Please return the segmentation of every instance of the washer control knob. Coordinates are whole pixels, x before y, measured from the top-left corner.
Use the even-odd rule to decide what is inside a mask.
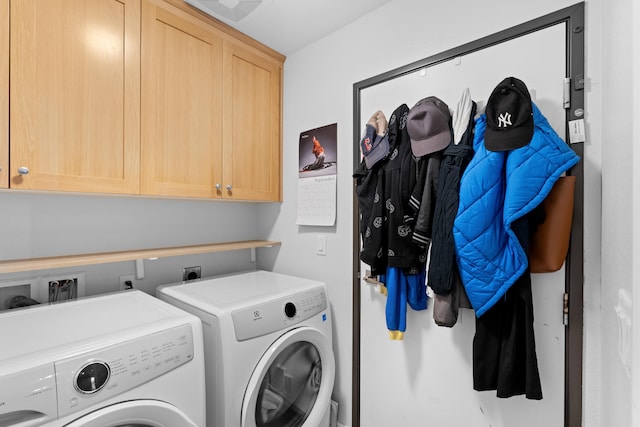
[[[99,362],[92,362],[84,366],[77,374],[74,385],[77,391],[86,394],[95,393],[105,386],[110,376],[110,368],[106,363],[98,361]]]
[[[297,309],[294,303],[290,302],[289,302],[285,304],[285,309],[284,307],[285,315],[289,318],[294,318],[297,312]]]

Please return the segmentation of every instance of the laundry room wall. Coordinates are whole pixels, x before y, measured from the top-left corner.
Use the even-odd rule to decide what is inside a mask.
[[[353,126],[352,84],[359,81],[574,4],[571,0],[510,3],[496,0],[477,2],[458,0],[434,3],[417,0],[394,0],[316,43],[288,56],[285,66],[284,105],[284,202],[280,206],[268,205],[258,207],[260,228],[265,238],[281,240],[284,246],[277,252],[267,252],[258,262],[262,267],[328,282],[334,322],[334,347],[338,368],[334,396],[340,403],[339,423],[351,425],[352,301],[351,277]],[[584,305],[584,333],[583,426],[631,425],[631,386],[618,353],[618,329],[615,310],[620,290],[631,293],[634,252],[627,237],[634,218],[634,195],[631,181],[632,117],[637,117],[625,102],[616,102],[631,83],[630,70],[611,67],[602,59],[627,67],[640,49],[630,50],[627,40],[636,24],[629,22],[633,0],[588,0],[586,4],[586,116],[587,140],[585,144]],[[334,227],[296,226],[298,141],[299,132],[337,122],[338,142],[337,220]],[[385,390],[389,405],[381,411],[405,409],[392,390]],[[316,235],[327,236],[327,256],[315,255]],[[616,129],[617,138],[609,138],[610,126],[603,123],[618,123],[621,118],[629,123]],[[412,410],[414,425],[422,425],[424,415],[417,408]],[[603,222],[607,233],[603,243],[601,236]],[[375,391],[362,389],[363,397]],[[602,196],[606,199],[606,207],[602,208]]]
[[[640,316],[636,315],[632,318],[634,334],[633,347],[631,354],[633,356],[632,377],[633,389],[632,393],[633,409],[633,417],[634,425],[640,424],[640,404],[638,397],[640,393],[640,357],[637,357],[640,352],[640,339],[637,338],[640,330]],[[637,76],[640,71],[640,31],[639,25],[632,25],[630,29],[633,33],[631,50],[633,58],[632,76]],[[636,79],[631,79],[633,85],[632,96],[633,100],[632,117],[637,117],[640,113],[640,85]],[[640,228],[634,225],[632,233],[633,247],[632,254],[636,254],[635,260],[640,250]],[[632,189],[637,193],[640,186],[640,168],[634,167],[632,177]],[[640,120],[632,120],[633,131],[631,140],[637,144],[640,139]],[[640,2],[633,2],[631,17],[633,23],[640,22]],[[640,263],[633,262],[633,268],[631,286],[640,282]],[[634,165],[640,165],[640,150],[634,148],[632,157]],[[633,198],[633,212],[640,212],[640,198],[636,194]],[[633,306],[637,308],[640,304],[640,292],[633,291]]]
[[[633,371],[633,360],[638,358],[638,353],[633,351],[634,342],[640,345],[640,328],[632,326],[631,319],[638,317],[634,313],[633,298],[638,292],[639,275],[633,273],[638,263],[638,240],[629,239],[633,230],[637,230],[640,195],[638,188],[638,146],[640,135],[637,131],[637,119],[640,115],[638,100],[640,89],[637,78],[639,72],[640,46],[637,30],[639,21],[638,2],[634,0],[618,0],[594,5],[593,15],[598,14],[602,17],[602,46],[601,81],[592,81],[592,85],[601,83],[602,109],[601,149],[602,153],[602,206],[601,301],[599,301],[602,343],[598,343],[601,360],[602,382],[599,387],[602,392],[602,425],[640,426],[638,394],[640,390],[636,381],[636,388],[632,387],[632,373],[638,378],[638,364]],[[585,260],[586,264],[597,259]]]
[[[0,260],[6,260],[129,250],[245,240],[260,239],[257,228],[257,209],[255,203],[233,203],[217,201],[168,199],[143,197],[127,197],[9,191],[0,191]],[[145,278],[134,281],[134,287],[152,294],[159,284],[182,281],[182,267],[201,266],[202,277],[230,272],[256,269],[256,263],[252,262],[249,250],[235,251],[163,258],[154,261],[144,260]],[[0,281],[64,274],[71,272],[84,272],[87,296],[120,290],[120,276],[135,274],[135,261],[122,262],[7,274],[0,274]],[[256,252],[274,250],[278,248],[259,248]]]

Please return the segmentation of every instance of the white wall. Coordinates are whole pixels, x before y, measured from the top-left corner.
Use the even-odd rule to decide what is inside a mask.
[[[66,194],[41,194],[0,190],[0,260],[18,259],[99,252],[117,251],[229,241],[259,239],[255,204],[245,203],[236,204],[216,201],[166,199]],[[145,260],[145,278],[135,282],[135,287],[151,294],[157,285],[182,280],[182,267],[201,265],[203,277],[234,271],[256,269],[256,264],[251,262],[249,250],[191,256],[171,257],[154,261]],[[15,278],[36,277],[47,274],[59,274],[71,271],[85,271],[87,295],[119,290],[119,276],[134,274],[136,264],[132,261],[98,265],[0,275],[0,281]],[[258,256],[271,248],[258,249]]]
[[[632,392],[630,372],[625,370],[619,353],[618,323],[615,308],[619,303],[620,294],[633,298],[634,241],[628,237],[637,214],[633,211],[638,188],[633,185],[634,158],[633,153],[638,142],[633,140],[634,124],[638,117],[638,110],[634,115],[633,107],[636,100],[631,96],[637,75],[632,68],[634,59],[638,54],[638,46],[633,47],[633,28],[639,24],[632,21],[633,0],[620,0],[612,2],[602,2],[601,8],[602,24],[602,119],[601,127],[602,155],[602,283],[601,314],[602,341],[600,345],[602,350],[602,416],[603,425],[632,426],[632,420]]]
[[[632,394],[633,416],[633,425],[640,425],[640,356],[640,316],[636,315],[633,319],[633,328],[635,332],[633,342],[633,349],[632,353],[634,362],[632,369],[633,390]],[[640,249],[640,228],[634,222],[632,235],[633,241],[633,261],[632,285],[640,282],[640,263],[636,262]],[[632,25],[632,33],[633,71],[632,75],[637,76],[640,72],[640,26]],[[640,120],[634,120],[632,141],[634,166],[640,164],[640,150],[637,145],[640,140]],[[640,198],[638,193],[640,186],[640,168],[633,168],[633,209],[634,213],[640,212]],[[640,114],[640,83],[634,78],[632,82],[633,112],[632,116],[637,118]],[[633,2],[632,22],[636,23],[640,22],[640,2]],[[640,304],[640,291],[633,291],[633,306],[637,308]]]
[[[353,83],[576,3],[550,0],[514,3],[495,0],[473,2],[461,0],[434,3],[417,0],[393,0],[388,4],[324,39],[288,57],[285,65],[284,124],[284,204],[259,207],[260,230],[270,239],[284,241],[278,252],[269,252],[260,260],[264,267],[327,281],[333,305],[335,330],[334,341],[338,367],[335,395],[341,406],[339,422],[351,423],[351,319],[352,155],[352,87]],[[630,37],[632,29],[630,18],[631,0],[602,1],[592,0],[586,3],[586,107],[587,141],[585,145],[585,210],[584,417],[584,426],[631,425],[631,383],[624,375],[616,350],[617,325],[613,312],[619,288],[631,291],[633,248],[628,238],[633,216],[631,147],[630,78],[628,42],[618,37]],[[336,227],[322,228],[296,226],[298,136],[302,131],[334,122],[338,122],[338,209]],[[327,257],[315,256],[315,235],[320,233],[328,235]],[[389,407],[401,407],[402,402],[394,402],[390,392]],[[606,232],[601,244],[601,223],[604,218]],[[610,124],[627,120],[614,130]],[[609,67],[608,61],[624,68]],[[414,420],[420,426],[423,420]]]

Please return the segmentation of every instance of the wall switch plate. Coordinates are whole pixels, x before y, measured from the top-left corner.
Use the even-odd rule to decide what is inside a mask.
[[[316,238],[316,255],[326,256],[327,249],[326,246],[326,235],[317,235]]]

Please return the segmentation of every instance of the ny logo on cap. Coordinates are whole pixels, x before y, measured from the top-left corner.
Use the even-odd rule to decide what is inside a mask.
[[[512,125],[511,118],[511,114],[507,112],[504,113],[499,115],[498,118],[498,127],[500,128],[505,127],[505,128],[511,125]]]

